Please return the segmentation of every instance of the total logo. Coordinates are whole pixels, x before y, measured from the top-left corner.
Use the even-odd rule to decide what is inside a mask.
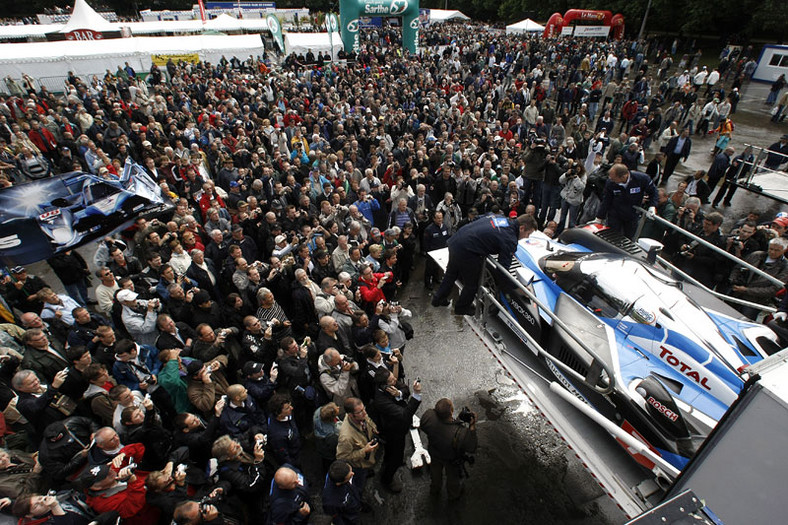
[[[358,19],[355,19],[350,21],[347,25],[347,30],[350,32],[358,32],[359,30],[359,23]]]

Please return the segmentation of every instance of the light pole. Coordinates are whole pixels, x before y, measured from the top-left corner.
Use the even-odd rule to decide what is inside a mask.
[[[645,30],[647,19],[651,4],[651,0],[648,0],[647,6],[645,11],[640,29],[637,39],[637,40],[641,40],[643,36]]]

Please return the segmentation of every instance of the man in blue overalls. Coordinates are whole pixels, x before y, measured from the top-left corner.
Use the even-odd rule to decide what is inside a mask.
[[[432,297],[432,306],[449,306],[448,297],[457,278],[462,280],[463,288],[455,306],[455,315],[473,315],[475,311],[473,303],[486,257],[492,254],[499,254],[498,260],[504,267],[508,267],[516,250],[518,241],[531,235],[538,228],[533,216],[523,215],[513,219],[492,215],[488,215],[466,225],[448,240],[449,262],[444,278],[437,292]]]
[[[607,227],[619,231],[628,238],[633,239],[637,229],[638,215],[633,206],[642,206],[648,209],[649,214],[655,214],[657,201],[657,189],[650,177],[644,173],[636,171],[630,171],[624,164],[613,164],[608,173],[609,178],[606,182],[602,199],[595,222],[602,222],[607,216]]]

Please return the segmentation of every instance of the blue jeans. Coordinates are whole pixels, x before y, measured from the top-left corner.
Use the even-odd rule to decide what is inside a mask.
[[[86,306],[89,298],[85,281],[86,280],[82,279],[76,283],[64,285],[65,290],[68,295],[82,306]]]
[[[558,227],[556,233],[559,233],[565,229],[567,216],[568,216],[569,220],[568,228],[574,228],[577,224],[578,213],[579,209],[579,205],[571,205],[567,202],[563,201],[561,205],[561,220]]]
[[[545,223],[548,221],[553,220],[560,204],[560,193],[562,186],[558,185],[542,184],[541,193],[541,205],[538,216],[541,223]]]

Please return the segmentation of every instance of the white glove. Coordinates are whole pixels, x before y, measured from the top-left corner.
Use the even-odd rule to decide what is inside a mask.
[[[656,214],[656,209],[653,205],[652,207],[649,207],[647,212],[647,216],[649,219],[653,219]]]
[[[784,312],[780,311],[782,312],[777,312],[773,315],[773,319],[779,321],[786,321],[786,318],[788,318],[788,313]]]

